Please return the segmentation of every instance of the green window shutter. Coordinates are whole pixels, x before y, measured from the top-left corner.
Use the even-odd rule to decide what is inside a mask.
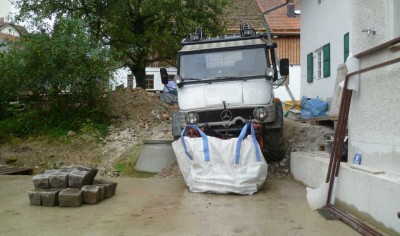
[[[344,62],[346,62],[347,58],[348,58],[350,49],[349,46],[349,33],[346,33],[344,36]]]
[[[313,82],[313,53],[309,53],[307,56],[307,82],[309,83]]]
[[[323,46],[323,77],[329,77],[330,75],[330,45],[329,43]]]

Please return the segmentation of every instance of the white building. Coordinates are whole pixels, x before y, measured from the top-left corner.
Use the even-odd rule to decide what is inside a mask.
[[[349,45],[352,40],[351,30],[352,31],[351,17],[352,11],[352,1],[330,0],[306,0],[301,2],[302,6],[301,13],[301,96],[312,98],[318,97],[322,100],[330,102],[332,100],[336,79],[336,70],[338,66],[344,62],[349,53]]]
[[[391,235],[400,235],[400,111],[397,104],[400,99],[400,62],[362,73],[359,77],[359,84],[358,91],[353,91],[348,122],[349,146],[348,163],[341,163],[338,181],[335,194],[335,204],[361,219],[375,226],[380,230]],[[396,39],[400,42],[400,0],[349,0],[345,1],[333,0],[308,0],[302,2],[302,94],[311,97],[319,96],[325,99],[329,99],[333,91],[336,70],[338,65],[344,62],[345,35],[349,33],[350,37],[349,52],[359,58],[360,69],[364,69],[381,63],[400,58],[400,44],[389,43]],[[314,188],[319,186],[324,181],[328,166],[328,159],[303,153],[292,153],[291,160],[291,170],[296,179]],[[307,55],[311,54],[314,61],[314,67],[318,66],[315,61],[318,56],[318,50],[330,43],[330,77],[318,79],[318,71],[313,67],[314,77],[312,83],[307,83],[307,75],[311,70],[307,70]],[[362,171],[351,169],[353,158],[356,153],[362,154],[361,168],[370,168],[376,172],[384,172],[379,174],[372,174],[367,171]],[[366,53],[364,57],[359,55],[379,46],[373,53]]]
[[[113,76],[113,80],[111,83],[112,90],[113,89],[118,86],[122,86],[126,88],[132,88],[136,87],[136,83],[133,75],[130,69],[126,67],[118,69],[114,72]],[[160,67],[146,67],[146,91],[161,91],[165,88],[161,81]],[[172,80],[177,73],[177,69],[173,67],[168,67],[167,71]]]

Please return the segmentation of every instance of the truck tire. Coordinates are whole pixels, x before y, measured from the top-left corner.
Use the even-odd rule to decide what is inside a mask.
[[[182,129],[180,128],[179,117],[179,111],[174,111],[172,117],[172,133],[174,140],[176,140],[180,138],[180,136]]]
[[[284,148],[283,131],[282,127],[277,129],[268,129],[264,130],[264,132],[263,136],[266,150],[264,154],[266,161],[270,161],[275,162],[281,161],[284,157]]]
[[[266,149],[264,154],[266,161],[271,161],[276,162],[281,161],[284,157],[284,150],[283,127],[283,111],[281,102],[277,101],[275,104],[276,119],[273,126],[268,126],[264,129],[263,134],[264,141]]]

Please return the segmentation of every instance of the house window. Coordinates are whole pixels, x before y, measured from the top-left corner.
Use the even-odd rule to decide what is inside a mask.
[[[154,89],[154,75],[146,75],[145,83],[146,89]]]
[[[133,88],[133,86],[134,76],[131,74],[132,75],[128,75],[127,78],[127,87],[131,89]]]

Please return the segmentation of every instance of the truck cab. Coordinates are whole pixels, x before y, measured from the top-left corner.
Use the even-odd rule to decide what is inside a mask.
[[[179,110],[173,113],[173,135],[175,139],[179,138],[182,129],[188,125],[195,125],[202,129],[207,135],[226,139],[238,136],[245,123],[250,120],[254,122],[257,140],[266,159],[270,161],[277,161],[283,159],[283,145],[282,128],[283,124],[282,105],[274,96],[273,89],[275,84],[288,74],[288,60],[284,58],[278,68],[275,52],[276,43],[268,43],[264,34],[256,34],[254,30],[249,33],[243,32],[239,35],[232,35],[220,37],[203,39],[199,35],[182,40],[182,48],[178,53],[178,73],[174,80],[178,87],[178,102]]]

